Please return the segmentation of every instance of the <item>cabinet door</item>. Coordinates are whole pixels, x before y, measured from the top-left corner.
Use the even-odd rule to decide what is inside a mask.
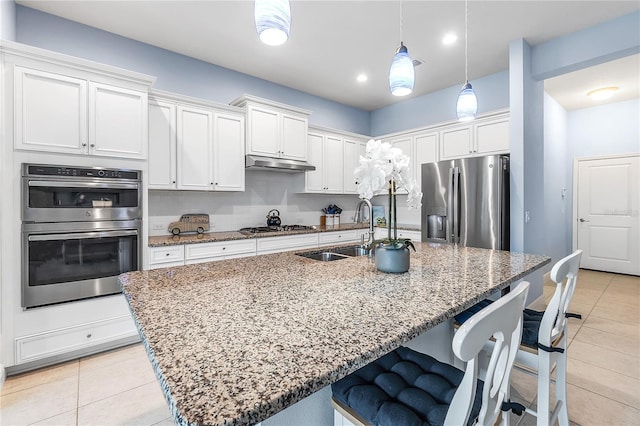
[[[437,162],[438,158],[437,154],[438,150],[438,132],[433,132],[435,133],[421,134],[414,136],[415,146],[415,171],[414,175],[418,185],[421,186],[421,174],[422,164]]]
[[[315,169],[317,170],[305,172],[306,186],[306,192],[323,192],[325,188],[323,176],[324,174],[324,134],[309,133],[307,138],[308,150],[308,161],[317,168]]]
[[[33,150],[74,154],[82,154],[86,152],[87,142],[87,82],[83,80],[45,72],[32,70],[20,67],[15,67],[14,81],[15,141],[15,148]]]
[[[472,154],[471,141],[471,125],[466,125],[464,126],[443,130],[440,135],[440,152],[441,160],[468,157]]]
[[[344,141],[344,162],[343,175],[344,193],[348,193],[353,194],[357,193],[357,185],[354,176],[354,172],[359,164],[359,158],[361,154],[361,150],[364,151],[363,144],[357,141],[346,139]]]
[[[244,137],[244,118],[236,115],[216,113],[214,124],[214,150],[213,154],[214,174],[214,189],[221,191],[244,191],[245,187]]]
[[[508,152],[510,148],[509,139],[509,120],[508,116],[503,118],[475,124],[475,133],[476,147],[475,152],[479,154],[490,154]]]
[[[176,183],[176,105],[153,100],[149,104],[149,145],[148,149],[149,163],[148,185],[150,189],[176,189]]]
[[[324,157],[325,171],[324,175],[325,185],[327,192],[334,193],[343,193],[344,156],[343,149],[343,139],[331,136],[327,136],[325,140],[325,150]]]
[[[287,158],[299,160],[307,160],[307,148],[305,142],[307,133],[308,125],[306,118],[286,114],[282,114],[282,136],[281,156]]]
[[[211,171],[212,129],[213,115],[211,111],[189,107],[179,106],[177,110],[177,141],[178,161],[177,170],[178,180],[177,185],[178,189],[193,190],[210,190],[213,184]]]
[[[411,161],[413,161],[412,144],[412,136],[402,136],[404,137],[394,138],[389,141],[392,146],[401,150],[403,154],[409,156]],[[415,172],[411,166],[411,179],[415,178]],[[396,191],[400,194],[405,194],[407,193],[404,189]]]
[[[98,83],[90,83],[89,88],[89,153],[96,155],[140,159],[147,159],[148,133],[148,104],[147,93]]]
[[[247,110],[248,117],[247,144],[247,153],[251,154],[267,156],[279,156],[280,146],[279,126],[280,114],[272,110],[262,108],[253,106],[249,106]]]

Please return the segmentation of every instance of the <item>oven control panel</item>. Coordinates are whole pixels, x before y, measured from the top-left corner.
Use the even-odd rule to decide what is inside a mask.
[[[24,164],[24,176],[50,176],[71,177],[119,179],[136,180],[140,180],[140,172],[135,170],[112,169],[102,168],[84,168],[49,165],[44,165]]]

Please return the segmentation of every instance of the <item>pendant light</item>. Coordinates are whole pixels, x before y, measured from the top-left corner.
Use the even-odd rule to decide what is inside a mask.
[[[465,0],[465,80],[466,82],[463,86],[461,91],[458,96],[457,103],[457,116],[459,121],[469,121],[475,119],[477,111],[477,100],[476,95],[471,85],[468,80],[468,4],[468,0]]]
[[[290,6],[288,0],[255,0],[255,19],[256,29],[260,39],[264,43],[271,46],[276,46],[281,45],[287,41],[289,35],[290,25]]]
[[[405,96],[410,94],[413,90],[415,75],[413,61],[409,55],[407,49],[401,41],[392,61],[389,74],[389,84],[391,92],[394,96]],[[402,40],[402,2],[400,2],[400,40]]]

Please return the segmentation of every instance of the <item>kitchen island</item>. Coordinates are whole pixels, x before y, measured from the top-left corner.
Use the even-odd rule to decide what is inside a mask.
[[[121,274],[120,280],[149,357],[177,424],[237,425],[254,424],[264,420],[427,331],[492,293],[506,287],[551,261],[549,257],[436,244],[418,243],[411,255],[411,267],[407,273],[397,275],[378,272],[372,260],[365,256],[321,263],[289,252],[148,271]]]

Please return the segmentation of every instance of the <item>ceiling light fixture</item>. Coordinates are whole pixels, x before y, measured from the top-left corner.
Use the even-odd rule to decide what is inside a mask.
[[[290,6],[288,0],[255,0],[255,19],[256,29],[260,39],[264,43],[271,46],[276,46],[281,45],[287,41],[290,29]]]
[[[587,97],[588,96],[593,100],[597,101],[604,100],[611,98],[615,92],[619,89],[617,86],[608,86],[610,87],[605,87],[593,90],[587,93]]]
[[[357,77],[357,81],[363,83],[361,82],[366,82],[368,80],[368,76],[366,74],[362,73],[359,73]]]
[[[450,45],[456,42],[457,40],[457,36],[456,34],[451,32],[451,33],[444,34],[446,35],[442,38],[442,43],[445,45]]]
[[[391,92],[394,96],[405,96],[410,94],[413,90],[415,75],[414,65],[412,60],[408,53],[407,49],[402,42],[402,2],[400,2],[400,45],[396,51],[391,64],[389,75],[389,84]]]
[[[466,82],[463,86],[461,91],[458,96],[456,109],[457,111],[457,116],[459,121],[469,121],[475,119],[477,111],[477,97],[471,85],[468,80],[468,0],[465,0],[465,80]]]

